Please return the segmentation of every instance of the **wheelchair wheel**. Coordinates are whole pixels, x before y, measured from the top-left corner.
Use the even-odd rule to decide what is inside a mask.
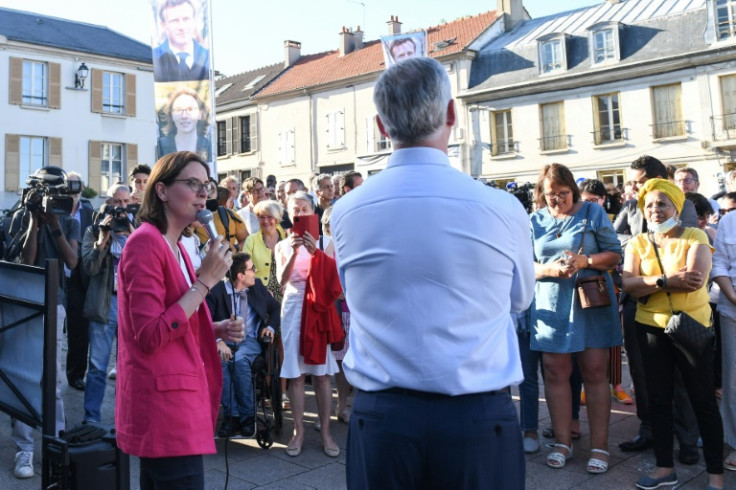
[[[259,431],[256,435],[256,440],[260,447],[267,450],[273,445],[273,439],[269,431],[265,430],[266,431]]]

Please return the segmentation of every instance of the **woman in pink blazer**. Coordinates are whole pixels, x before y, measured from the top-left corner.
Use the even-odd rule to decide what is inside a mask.
[[[227,320],[213,325],[204,299],[210,288],[223,278],[233,261],[228,247],[219,248],[219,238],[204,257],[197,277],[186,252],[179,241],[182,231],[204,207],[211,186],[208,166],[193,152],[178,152],[163,156],[154,166],[138,216],[141,225],[128,239],[117,270],[119,313],[119,342],[116,408],[117,441],[123,452],[140,457],[140,488],[144,490],[158,488],[205,488],[202,455],[216,452],[213,437],[222,386],[222,373],[216,347],[216,337],[241,342],[244,329],[242,320]]]

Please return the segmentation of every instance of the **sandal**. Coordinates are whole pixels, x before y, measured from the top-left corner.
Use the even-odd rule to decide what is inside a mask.
[[[598,458],[593,457],[588,460],[586,469],[588,473],[595,474],[601,474],[607,472],[608,468],[608,462],[602,460]],[[596,453],[601,454],[607,457],[611,456],[609,452],[601,449],[594,449],[596,448],[590,450],[591,453]]]
[[[724,468],[730,471],[736,471],[736,450],[733,450],[725,460],[724,463]]]
[[[566,449],[568,453],[567,456],[559,451],[554,451],[548,454],[546,459],[546,463],[549,467],[557,469],[563,468],[568,460],[572,459],[573,455],[573,450],[572,445],[568,446],[564,444],[560,443],[555,443],[552,448],[559,448]]]

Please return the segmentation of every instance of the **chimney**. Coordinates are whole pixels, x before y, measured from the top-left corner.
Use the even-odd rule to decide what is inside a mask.
[[[294,64],[300,57],[301,43],[296,41],[287,40],[284,41],[285,51],[285,59],[284,68],[287,68]]]
[[[339,34],[339,57],[345,56],[347,54],[353,51],[354,47],[354,35],[351,30],[343,26],[342,30]]]
[[[391,16],[390,20],[387,22],[388,26],[388,35],[394,35],[401,34],[401,25],[403,23],[399,22],[398,16]]]
[[[513,29],[517,25],[524,20],[524,8],[522,4],[522,0],[498,0],[497,12],[504,15],[504,27],[507,32]]]
[[[363,35],[364,34],[359,25],[357,28],[354,32],[354,49],[352,50],[356,51],[363,48]]]

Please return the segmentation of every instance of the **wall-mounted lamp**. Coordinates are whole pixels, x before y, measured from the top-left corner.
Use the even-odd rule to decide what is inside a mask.
[[[78,69],[75,74],[75,88],[80,89],[84,89],[84,82],[88,75],[89,70],[85,63],[81,63],[80,67]]]

